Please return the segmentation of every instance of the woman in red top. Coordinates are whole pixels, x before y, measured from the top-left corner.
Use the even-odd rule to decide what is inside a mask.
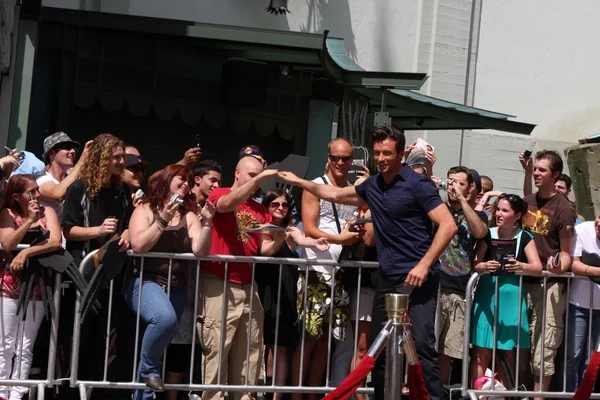
[[[16,313],[17,303],[21,290],[21,276],[19,272],[27,267],[28,258],[34,256],[55,251],[61,247],[62,236],[58,219],[54,210],[50,208],[46,209],[39,205],[39,188],[33,175],[14,175],[8,182],[5,193],[4,202],[5,207],[0,211],[0,243],[4,249],[1,253],[2,261],[0,265],[0,312],[2,324],[0,331],[0,379],[28,379],[32,356],[32,351],[40,324],[44,315],[43,304],[40,300],[40,288],[36,283],[36,300],[29,302],[27,309],[27,317],[22,329],[23,339],[17,336],[21,316]],[[48,239],[15,254],[11,253],[23,240],[27,232],[33,229],[43,231],[50,230],[50,235]],[[28,391],[27,387],[12,386],[10,390],[6,387],[0,387],[0,398],[14,400],[20,399]],[[17,368],[19,364],[18,357],[22,354],[20,369]]]

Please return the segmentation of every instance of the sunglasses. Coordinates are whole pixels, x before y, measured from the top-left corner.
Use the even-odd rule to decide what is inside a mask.
[[[133,165],[135,166],[128,167],[126,168],[134,174],[140,173],[144,175],[146,172],[146,168],[140,165]]]
[[[502,193],[498,198],[502,200],[503,199],[504,199],[510,202],[520,200],[520,197],[514,194],[512,194]]]
[[[352,160],[353,156],[349,155],[350,156],[337,156],[329,154],[328,156],[330,160],[331,161],[335,163],[336,163],[341,160],[345,163],[346,163]]]
[[[58,151],[63,150],[71,151],[70,150],[76,149],[76,147],[74,144],[66,142],[62,143],[60,143],[53,147]]]
[[[280,207],[284,208],[288,208],[288,203],[286,202],[281,203],[274,201],[275,202],[271,202],[269,206],[274,209],[276,209]]]

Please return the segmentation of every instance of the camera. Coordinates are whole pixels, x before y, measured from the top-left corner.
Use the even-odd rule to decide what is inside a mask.
[[[453,184],[455,180],[453,179],[445,180],[447,179],[442,179],[438,181],[438,188],[441,190],[447,190],[449,186],[449,185]]]
[[[137,197],[143,198],[145,195],[145,193],[140,189],[138,189],[135,194],[136,198]]]
[[[526,149],[523,154],[523,155],[525,159],[529,159],[530,158],[532,154],[532,150],[530,149]]]
[[[170,201],[171,203],[182,204],[184,201],[181,199],[180,198],[178,194],[175,194],[171,197]]]

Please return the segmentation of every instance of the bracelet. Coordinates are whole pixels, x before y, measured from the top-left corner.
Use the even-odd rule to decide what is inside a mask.
[[[163,218],[159,215],[157,215],[156,220],[158,222],[162,225],[166,226],[164,227],[168,226],[168,221]]]
[[[480,199],[477,203],[477,205],[479,205],[483,207],[484,209],[487,206],[488,202],[483,199]]]
[[[590,265],[586,266],[584,273],[584,275],[588,275],[587,272],[587,271],[590,266],[588,266]]]
[[[165,230],[167,226],[163,224],[157,220],[154,220],[155,224],[159,227],[159,229],[161,232]]]
[[[212,228],[212,223],[202,223],[202,227],[208,227]]]

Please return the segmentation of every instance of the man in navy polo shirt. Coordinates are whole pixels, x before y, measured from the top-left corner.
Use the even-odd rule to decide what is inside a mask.
[[[390,293],[410,294],[409,311],[413,337],[423,370],[426,386],[431,400],[440,400],[444,398],[434,330],[440,266],[438,259],[458,230],[450,213],[440,197],[437,188],[429,178],[418,174],[402,164],[405,145],[404,132],[396,128],[377,128],[372,135],[373,153],[379,172],[360,185],[340,188],[303,180],[288,172],[279,172],[280,178],[312,193],[319,198],[336,203],[360,206],[367,203],[372,212],[380,267],[382,274],[375,296],[372,318],[372,339],[377,335],[387,320],[385,309],[385,294]],[[385,351],[378,358],[373,373],[376,400],[383,399],[385,372]],[[434,224],[438,228],[433,236]]]

